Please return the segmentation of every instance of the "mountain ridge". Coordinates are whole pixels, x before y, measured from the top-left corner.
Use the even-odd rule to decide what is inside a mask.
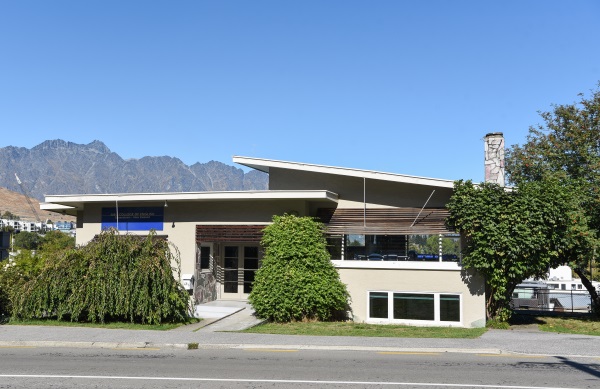
[[[171,156],[147,156],[137,159],[124,159],[116,153],[112,151],[100,140],[94,140],[87,144],[80,144],[59,139],[45,141],[29,149],[24,147],[8,146],[0,148],[0,186],[18,193],[23,193],[13,174],[18,174],[28,194],[42,202],[45,195],[122,193],[173,192],[248,190],[265,190],[268,186],[268,174],[254,170],[246,173],[241,169],[216,161],[187,165],[178,158]]]

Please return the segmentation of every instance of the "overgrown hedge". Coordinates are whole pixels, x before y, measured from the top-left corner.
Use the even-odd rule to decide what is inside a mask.
[[[347,309],[349,296],[345,285],[341,282],[337,271],[331,262],[323,232],[323,225],[309,217],[298,217],[291,215],[273,217],[273,223],[265,228],[261,243],[265,251],[261,266],[256,274],[249,300],[258,316],[272,321],[281,322],[308,320],[329,320]]]
[[[23,285],[30,280],[38,276],[44,267],[46,262],[46,258],[59,255],[59,252],[75,248],[75,239],[59,231],[49,231],[42,237],[33,238],[37,243],[36,250],[32,251],[26,247],[15,244],[15,246],[18,250],[17,254],[9,260],[0,262],[0,322],[4,322],[11,316],[13,308],[13,303],[20,295],[23,290]],[[32,234],[38,236],[34,233],[21,232],[16,236]]]
[[[13,302],[12,316],[27,319],[54,317],[60,320],[87,322],[98,322],[121,321],[145,324],[159,324],[163,322],[183,322],[189,319],[189,296],[174,276],[174,271],[179,278],[180,265],[178,253],[173,254],[169,243],[152,232],[146,237],[131,235],[121,235],[114,229],[102,233],[93,241],[82,247],[66,251],[46,259],[45,266],[39,275],[24,284],[20,292]]]

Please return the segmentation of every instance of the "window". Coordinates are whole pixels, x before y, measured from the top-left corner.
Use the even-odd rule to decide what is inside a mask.
[[[206,246],[201,246],[200,249],[200,269],[203,271],[209,271],[210,269],[210,257],[211,251],[210,247]]]
[[[369,300],[370,305],[369,316],[373,318],[381,318],[385,319],[388,318],[388,292],[371,292],[369,297],[370,301]]]
[[[451,323],[453,322],[457,324],[461,322],[461,298],[459,294],[434,293],[417,293],[401,292],[379,291],[370,291],[368,300],[369,306],[369,318],[377,322],[399,323],[417,321],[427,321],[435,323]]]
[[[224,265],[224,293],[238,293],[238,271],[239,267],[238,246],[225,246]]]
[[[393,319],[418,320],[434,320],[434,294],[418,294],[394,293],[394,306]]]
[[[460,322],[460,295],[444,294],[440,294],[440,321],[449,321]]]
[[[376,261],[422,261],[445,262],[450,261],[455,262],[459,261],[460,245],[460,236],[456,234],[435,235],[381,235],[348,234],[344,235],[327,235],[327,247],[332,259]]]
[[[338,236],[331,235],[327,236],[326,235],[327,249],[330,255],[331,259],[342,259],[342,246],[343,236]]]
[[[368,260],[373,261],[406,259],[406,235],[356,235],[344,235],[344,259],[349,260]]]
[[[251,292],[256,272],[259,267],[259,250],[258,246],[245,246],[244,249],[244,293],[248,294]]]

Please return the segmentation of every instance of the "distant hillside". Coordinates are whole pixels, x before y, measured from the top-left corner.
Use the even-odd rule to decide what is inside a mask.
[[[29,194],[42,202],[45,195],[120,193],[169,192],[248,190],[265,190],[268,185],[268,175],[258,171],[245,172],[241,169],[219,162],[195,163],[189,167],[177,158],[165,156],[125,160],[112,151],[101,141],[96,140],[86,145],[59,140],[48,140],[30,149],[11,146],[0,148],[0,185],[13,191],[21,192],[13,174],[17,173]]]
[[[14,192],[0,186],[0,216],[7,211],[18,217],[22,220],[31,221],[36,221],[36,218],[27,201],[26,196],[19,193]],[[48,218],[54,222],[61,220],[68,221],[75,221],[75,217],[40,210],[39,200],[31,198],[31,202],[40,218],[44,223]]]

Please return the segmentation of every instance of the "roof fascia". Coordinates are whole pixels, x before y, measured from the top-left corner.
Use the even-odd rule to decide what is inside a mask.
[[[277,160],[262,159],[249,157],[237,156],[233,156],[233,162],[267,173],[273,168],[296,170],[308,172],[320,173],[379,180],[419,185],[447,188],[453,188],[454,184],[453,180],[430,178],[366,170],[302,163]]]
[[[45,197],[44,209],[49,209],[61,204],[66,205],[70,203],[92,203],[113,202],[118,201],[122,202],[147,201],[172,201],[176,202],[187,201],[235,201],[264,200],[322,200],[338,202],[338,195],[330,191],[322,190],[300,190],[298,191],[232,191],[210,192],[156,193],[136,193],[102,194],[60,195],[49,195]]]

